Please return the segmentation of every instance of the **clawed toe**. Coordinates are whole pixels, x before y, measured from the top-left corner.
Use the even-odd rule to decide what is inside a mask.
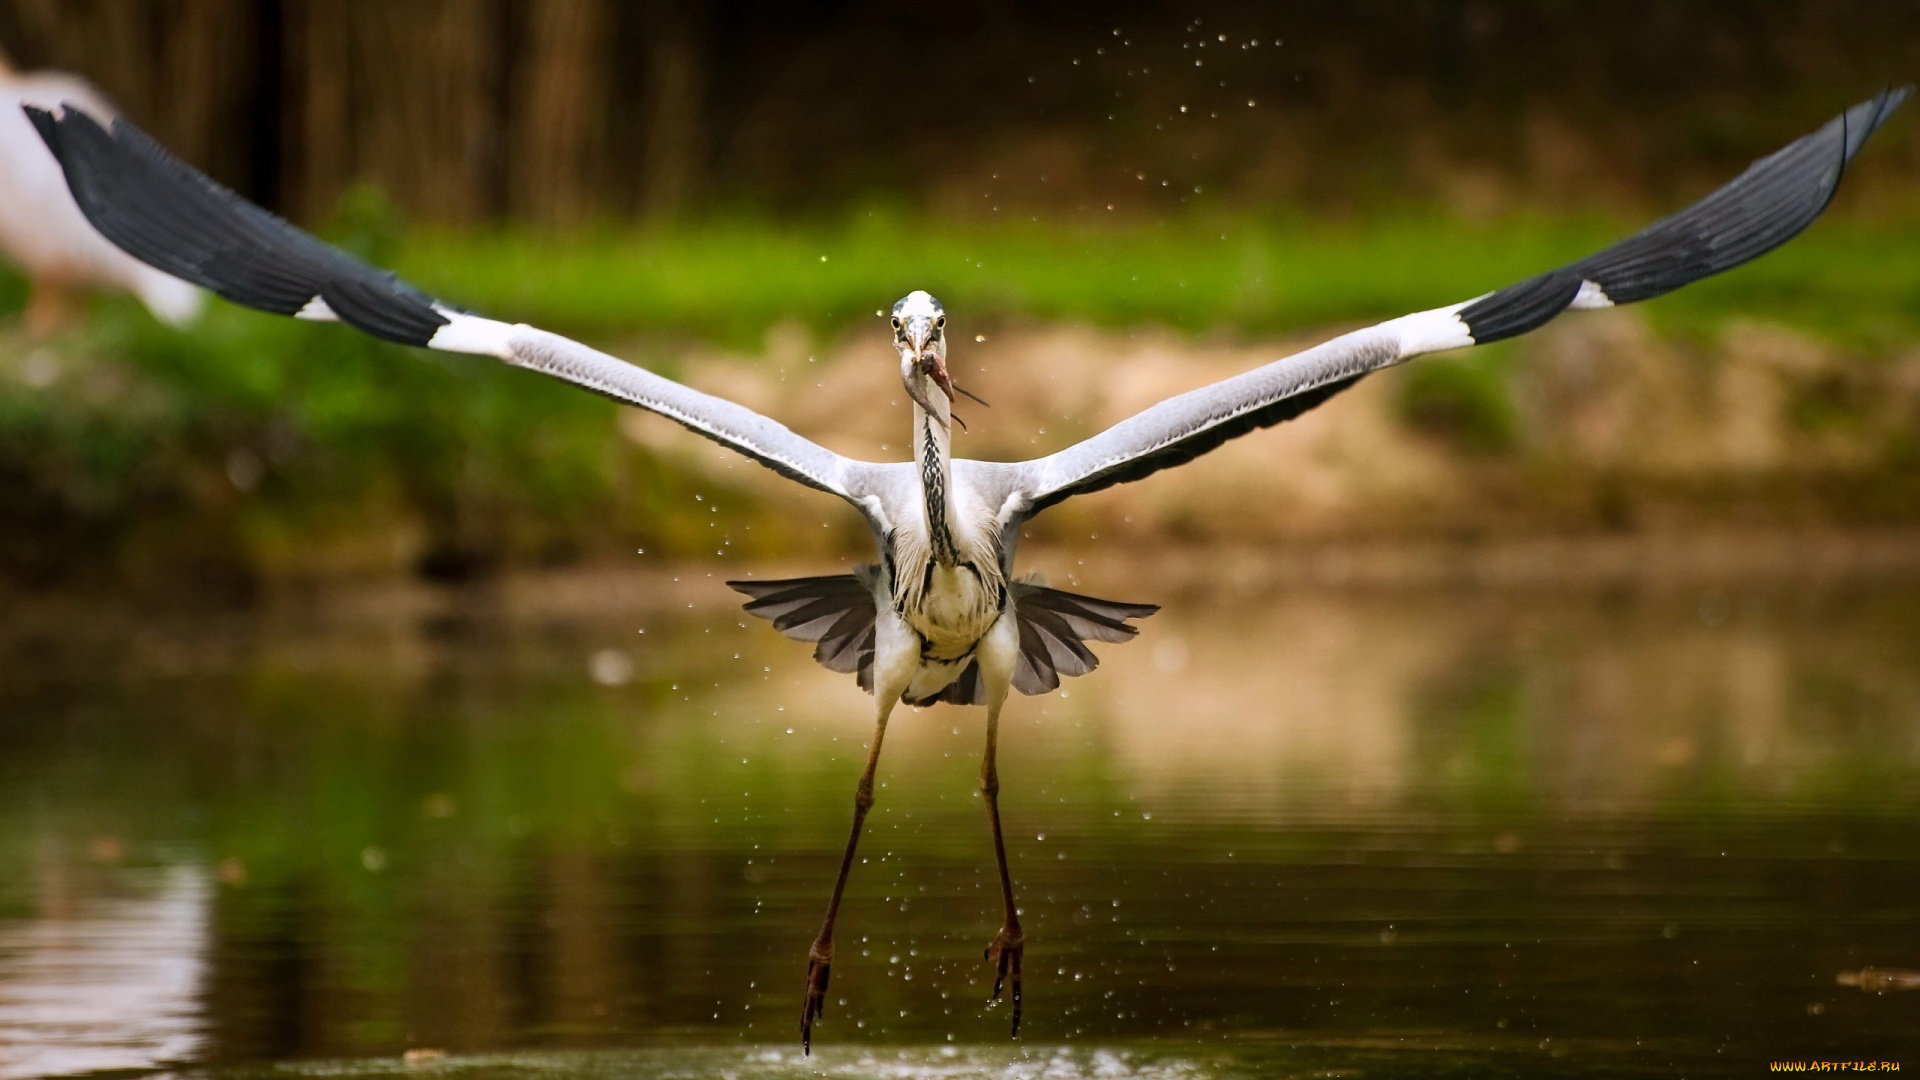
[[[833,950],[831,946],[816,943],[809,952],[806,992],[801,1023],[801,1030],[803,1041],[803,1053],[810,1054],[811,1032],[813,1023],[823,1015],[825,997],[829,982]]]
[[[1024,947],[1024,936],[1017,927],[1003,927],[984,953],[984,958],[996,968],[995,980],[990,1002],[1000,1001],[1004,989],[1009,993],[1011,1004],[1011,1034],[1017,1037],[1022,1011],[1022,986],[1021,965]]]

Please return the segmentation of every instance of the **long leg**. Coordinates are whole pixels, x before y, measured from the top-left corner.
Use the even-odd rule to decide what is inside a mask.
[[[1021,968],[1024,938],[1013,893],[997,799],[999,788],[996,759],[999,714],[1003,699],[997,698],[989,703],[985,751],[981,771],[981,788],[990,820],[1004,906],[1004,924],[985,952],[985,958],[997,967],[992,1000],[999,1000],[1004,986],[1011,991],[1011,1033],[1017,1037],[1022,1012],[1022,983]]]
[[[876,728],[863,771],[856,789],[853,820],[840,867],[822,926],[809,951],[806,992],[801,1023],[804,1053],[810,1053],[811,1029],[814,1021],[822,1016],[833,956],[833,930],[866,816],[874,801],[874,778],[890,712],[898,696],[880,696]]]

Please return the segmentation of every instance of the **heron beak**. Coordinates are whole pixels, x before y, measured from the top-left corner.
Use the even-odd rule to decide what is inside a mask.
[[[930,380],[945,392],[950,404],[955,395],[951,379],[943,361],[933,346],[934,329],[929,322],[910,319],[901,348],[903,383],[910,398],[930,415],[938,415],[926,393],[925,382]]]

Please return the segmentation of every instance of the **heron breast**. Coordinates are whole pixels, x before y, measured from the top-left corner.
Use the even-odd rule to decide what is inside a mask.
[[[950,568],[931,563],[923,575],[924,587],[902,613],[924,642],[923,655],[934,658],[955,658],[968,652],[991,627],[998,616],[1005,600],[1004,584],[995,572],[982,570],[974,563],[960,562]]]

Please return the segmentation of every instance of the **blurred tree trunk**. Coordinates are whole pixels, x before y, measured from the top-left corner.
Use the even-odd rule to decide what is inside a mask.
[[[251,0],[167,0],[138,4],[107,0],[12,0],[10,16],[20,38],[22,67],[51,67],[79,74],[98,85],[117,105],[174,151],[224,181],[257,196],[250,142],[234,133],[251,131],[258,21]]]
[[[515,216],[551,226],[577,223],[593,216],[605,175],[603,126],[596,123],[608,104],[611,15],[604,0],[534,0],[523,8],[527,22],[519,51],[519,65],[508,100],[511,140],[506,166],[508,211]]]
[[[971,202],[989,177],[1000,201],[1079,206],[1083,193],[1138,174],[1187,177],[1234,203],[1284,201],[1349,211],[1389,175],[1404,196],[1493,207],[1567,200],[1569,175],[1607,190],[1620,205],[1655,194],[1666,204],[1803,130],[1841,101],[1920,69],[1920,3],[1883,0],[1730,0],[1709,6],[1621,0],[1598,22],[1579,6],[1523,0],[1352,0],[1348,4],[1119,1],[1100,17],[1032,0],[988,0],[933,16],[896,0],[729,0],[0,0],[0,44],[20,69],[61,68],[91,79],[170,148],[248,196],[307,221],[325,218],[349,183],[369,181],[415,218],[459,224],[508,217],[564,226],[603,216],[673,217],[700,200],[747,198],[771,206],[820,206],[882,192],[931,201],[952,190]],[[1201,16],[1248,45],[1177,64]],[[1911,203],[1910,192],[1875,173],[1850,186],[1849,198]],[[1160,128],[1164,109],[1205,100],[1212,129]],[[1920,126],[1902,121],[1880,139],[1920,154]],[[1079,53],[1126,24],[1129,55]],[[1120,201],[1165,212],[1177,205],[1142,190]]]
[[[405,3],[361,0],[335,5],[346,9],[349,39],[349,78],[365,108],[354,109],[354,127],[364,154],[360,178],[375,182],[402,206],[422,208],[441,221],[472,222],[493,211],[494,171],[499,166],[500,126],[493,110],[503,59],[496,30],[498,11],[492,0],[409,0]]]
[[[646,120],[641,165],[640,211],[645,218],[659,221],[679,212],[699,180],[703,147],[706,65],[702,8],[692,0],[670,0],[645,7],[649,15],[642,27],[648,35],[647,74],[643,98]]]
[[[310,221],[326,213],[336,203],[343,186],[358,168],[353,151],[351,93],[348,76],[350,47],[347,23],[338,15],[338,0],[289,0],[283,21],[287,101],[285,122],[298,135],[285,140],[283,207],[293,216]]]

